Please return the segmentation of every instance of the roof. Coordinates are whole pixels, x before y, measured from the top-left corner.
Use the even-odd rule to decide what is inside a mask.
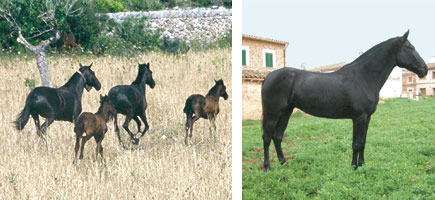
[[[430,69],[435,68],[435,63],[428,63],[427,66],[428,64],[428,69]]]
[[[247,79],[262,80],[272,71],[276,70],[276,68],[267,68],[263,69],[242,69],[242,79]]]
[[[290,44],[288,42],[272,39],[266,38],[250,35],[242,34],[242,38],[246,38],[255,40],[264,41],[268,42],[281,44],[286,45]]]
[[[317,72],[324,72],[335,71],[339,69],[348,63],[343,62],[340,62],[340,63],[329,65],[319,67],[311,69],[310,71]]]

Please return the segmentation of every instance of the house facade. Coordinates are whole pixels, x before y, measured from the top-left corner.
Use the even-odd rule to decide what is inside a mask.
[[[262,115],[261,98],[261,90],[262,82],[269,72],[285,66],[285,51],[288,45],[288,42],[248,35],[242,35],[242,119],[245,120],[249,119],[254,120],[260,120]]]
[[[412,94],[413,96],[417,95],[428,96],[434,96],[435,94],[435,62],[427,64],[428,68],[428,72],[426,76],[422,78],[420,78],[414,73],[407,70],[403,70],[403,75],[404,79],[403,84],[403,93],[406,94]]]
[[[279,68],[285,66],[285,52],[288,45],[288,42],[265,38],[249,35],[242,35],[242,67],[251,69],[256,68],[256,69],[263,68]]]

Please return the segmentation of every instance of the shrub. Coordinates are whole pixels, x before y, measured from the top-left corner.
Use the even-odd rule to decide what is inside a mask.
[[[188,52],[190,48],[186,43],[179,39],[171,39],[167,37],[163,37],[160,48],[165,52],[174,54],[178,55],[179,54],[184,54]]]
[[[95,6],[98,12],[104,13],[115,12],[119,12],[126,11],[126,10],[123,3],[121,1],[117,0],[99,0],[95,1]]]

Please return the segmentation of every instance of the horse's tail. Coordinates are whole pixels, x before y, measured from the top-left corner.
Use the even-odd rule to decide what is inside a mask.
[[[187,114],[188,115],[192,113],[192,108],[191,110],[192,104],[192,98],[190,97],[186,100],[185,104],[185,108],[184,106],[183,112]]]
[[[26,103],[24,108],[18,116],[16,120],[12,123],[14,123],[14,127],[18,130],[22,130],[25,126],[27,123],[29,119],[30,111],[30,107],[29,103],[31,103],[27,100],[26,99]]]

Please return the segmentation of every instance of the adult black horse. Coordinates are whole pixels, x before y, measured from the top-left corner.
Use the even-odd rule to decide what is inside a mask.
[[[284,68],[271,72],[264,80],[261,93],[262,97],[263,123],[264,166],[266,170],[270,170],[269,155],[269,146],[272,138],[273,139],[279,161],[284,165],[285,161],[281,146],[282,137],[294,108],[298,108],[309,114],[320,117],[339,119],[348,118],[353,120],[353,140],[352,144],[353,154],[351,165],[355,169],[364,164],[364,151],[368,127],[371,115],[375,112],[379,99],[379,92],[395,66],[405,68],[417,74],[420,78],[425,76],[428,70],[427,66],[413,46],[407,39],[409,30],[403,36],[389,39],[371,48],[351,63],[332,73],[319,73],[300,70],[292,68]]]
[[[44,139],[43,134],[45,135],[47,129],[55,120],[73,122],[78,118],[82,110],[81,98],[83,93],[83,89],[85,88],[89,91],[93,86],[96,90],[100,90],[101,85],[95,74],[91,69],[92,63],[88,66],[83,66],[80,62],[80,67],[78,71],[73,74],[66,84],[59,88],[42,87],[38,87],[32,90],[27,97],[25,106],[14,123],[16,130],[22,130],[28,121],[30,115],[33,117],[37,130],[37,135]],[[46,120],[40,127],[39,116],[46,118]]]
[[[155,88],[155,81],[153,80],[152,73],[149,63],[143,64],[138,64],[138,74],[135,80],[129,85],[119,85],[111,88],[108,95],[110,100],[118,113],[125,115],[126,117],[123,127],[127,132],[130,136],[133,144],[138,144],[139,140],[145,133],[149,128],[146,117],[146,112],[147,104],[145,92],[146,84],[148,84],[151,88]],[[129,124],[132,118],[137,124],[138,134],[141,131],[141,136],[138,138],[135,138],[134,134],[129,130]],[[117,120],[117,116],[115,113],[114,122],[115,132],[117,133],[118,139],[120,144],[124,149],[125,147],[121,140],[120,135],[120,131],[118,127]],[[139,116],[143,122],[145,127],[142,132],[140,129],[141,124],[138,118]]]

